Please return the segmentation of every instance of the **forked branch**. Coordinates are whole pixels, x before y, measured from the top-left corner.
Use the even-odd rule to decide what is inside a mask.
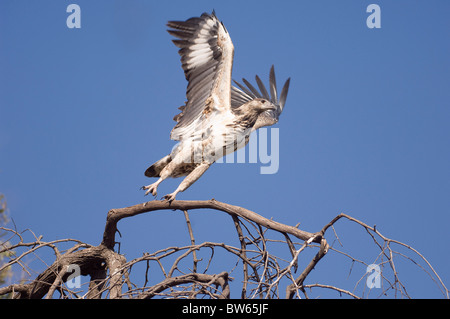
[[[365,267],[370,264],[351,256],[351,252],[343,252],[328,244],[325,236],[330,228],[340,244],[335,227],[339,221],[347,220],[363,228],[380,253],[375,260],[383,271],[380,277],[384,284],[379,296],[393,292],[394,297],[410,297],[406,289],[406,284],[400,278],[396,263],[397,258],[407,259],[424,271],[439,288],[446,299],[449,295],[448,290],[435,270],[422,254],[410,246],[384,236],[379,230],[345,214],[338,215],[318,232],[312,233],[268,219],[250,210],[211,199],[207,201],[152,201],[124,208],[113,209],[108,212],[102,242],[96,247],[77,240],[67,239],[45,242],[30,231],[20,232],[12,229],[0,228],[10,236],[0,245],[0,253],[8,257],[0,266],[0,272],[9,267],[15,267],[26,275],[31,276],[32,271],[27,264],[27,257],[39,254],[45,247],[53,251],[55,261],[30,282],[13,283],[0,289],[0,296],[8,295],[13,298],[55,298],[59,292],[59,298],[136,298],[140,299],[159,298],[231,298],[233,287],[240,285],[240,298],[304,298],[309,298],[309,291],[321,290],[334,291],[343,296],[358,298],[368,296],[364,287],[361,294],[356,293],[367,276],[367,272],[357,281],[353,290],[328,283],[307,283],[311,273],[330,251],[343,256],[351,261],[351,271],[356,263]],[[162,210],[179,210],[184,214],[189,240],[187,246],[171,246],[127,261],[124,256],[115,251],[118,222],[137,215]],[[194,212],[200,208],[229,214],[231,227],[235,226],[239,247],[223,242],[207,242],[197,243],[188,212]],[[80,276],[88,276],[91,280],[83,287],[73,287],[67,283],[72,277],[68,267],[77,265]],[[218,250],[224,251],[235,266],[226,270],[223,261],[214,264]],[[422,264],[406,253],[395,250],[395,245],[406,249],[421,260]],[[315,254],[310,260],[306,259],[306,250],[314,250]],[[58,245],[73,243],[70,249],[61,250]],[[144,265],[143,273],[134,274],[138,265]],[[32,239],[27,242],[24,238],[27,233],[32,233]],[[299,261],[304,265],[298,275]]]

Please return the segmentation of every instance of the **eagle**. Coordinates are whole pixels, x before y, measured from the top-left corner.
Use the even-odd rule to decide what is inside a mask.
[[[269,74],[269,92],[257,75],[255,78],[259,91],[247,79],[242,79],[244,85],[232,79],[234,47],[229,34],[223,23],[218,19],[214,11],[210,14],[204,13],[199,17],[194,17],[184,21],[171,21],[167,23],[169,33],[177,39],[171,40],[178,47],[185,76],[188,83],[186,93],[187,101],[179,108],[181,112],[173,118],[176,122],[169,137],[178,142],[170,153],[146,169],[145,177],[160,177],[155,183],[142,187],[146,194],[157,195],[157,188],[164,179],[186,176],[173,193],[163,196],[171,203],[178,193],[184,191],[200,178],[214,162],[224,156],[233,152],[247,144],[251,133],[261,127],[276,124],[285,104],[289,87],[290,77],[286,81],[279,95],[278,94],[273,64]]]

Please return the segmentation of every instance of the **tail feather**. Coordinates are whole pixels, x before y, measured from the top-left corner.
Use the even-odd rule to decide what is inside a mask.
[[[170,155],[168,155],[156,162],[148,168],[147,169],[145,172],[145,176],[150,177],[159,177],[162,170],[167,164],[171,162],[172,159],[171,159]]]

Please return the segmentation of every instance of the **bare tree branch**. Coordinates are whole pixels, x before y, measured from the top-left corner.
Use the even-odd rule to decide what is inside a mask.
[[[45,269],[29,282],[13,283],[0,289],[0,296],[11,296],[15,298],[59,298],[78,298],[92,299],[97,298],[135,298],[139,299],[160,298],[231,298],[231,288],[239,282],[230,283],[235,275],[240,277],[240,298],[281,298],[280,290],[284,289],[286,298],[309,298],[310,293],[319,289],[338,292],[340,296],[360,298],[367,294],[365,285],[361,296],[355,292],[367,278],[368,274],[364,269],[370,264],[352,256],[351,252],[341,251],[345,248],[334,227],[341,221],[346,220],[365,230],[370,242],[379,252],[374,261],[384,271],[379,275],[383,285],[379,297],[392,292],[395,297],[410,297],[405,282],[400,278],[396,259],[401,258],[410,262],[428,275],[441,291],[445,298],[449,297],[448,290],[435,270],[425,257],[411,246],[389,238],[380,233],[378,229],[345,214],[338,215],[315,234],[271,220],[244,208],[212,200],[206,201],[155,201],[108,211],[102,244],[93,246],[74,239],[62,239],[46,242],[29,230],[21,233],[14,229],[2,228],[8,235],[6,241],[0,242],[0,252],[8,253],[9,259],[0,265],[0,271],[15,266],[30,277],[33,271],[25,259],[33,255],[44,263]],[[117,225],[120,220],[159,210],[178,210],[183,212],[190,244],[183,246],[171,246],[127,261],[124,255],[115,252]],[[206,209],[225,213],[231,217],[229,227],[235,227],[239,248],[224,242],[196,242],[188,213],[199,209]],[[348,277],[358,264],[364,267],[363,275],[355,282],[353,291],[335,285],[320,283],[307,283],[311,273],[330,251],[351,261]],[[235,259],[234,267],[210,274],[218,250],[225,252],[230,260]],[[68,270],[69,265],[77,265],[80,276],[87,276],[91,279],[84,287],[73,288],[68,282],[73,276]],[[296,275],[300,259],[308,249],[316,252],[310,261],[303,259],[306,265],[300,274]],[[46,247],[53,252],[54,260],[49,266],[39,254]],[[329,228],[340,246],[339,250],[329,245],[325,237]],[[134,274],[137,265],[144,265],[142,273]],[[69,244],[73,246],[64,250],[59,246]],[[406,252],[397,251],[396,247],[406,248]],[[25,240],[26,234],[31,234],[32,240]],[[281,239],[273,239],[273,234],[278,234]],[[225,267],[223,262],[213,267]],[[417,261],[413,256],[418,256],[423,263]],[[285,247],[284,252],[278,248]]]
[[[110,210],[107,217],[107,221],[104,233],[102,244],[108,248],[112,249],[115,243],[115,233],[117,229],[117,223],[122,219],[153,211],[169,209],[185,211],[199,209],[211,209],[225,212],[254,222],[264,227],[281,232],[290,234],[302,240],[307,240],[316,235],[314,234],[300,230],[294,227],[282,224],[263,217],[251,211],[244,208],[224,203],[212,199],[208,201],[185,201],[177,200],[170,203],[167,201],[152,201],[124,208]],[[316,242],[321,242],[318,238]]]

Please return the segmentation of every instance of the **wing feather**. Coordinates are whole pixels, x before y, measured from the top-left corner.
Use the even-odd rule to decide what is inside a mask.
[[[253,85],[244,78],[242,80],[245,84],[250,90],[257,98],[261,98],[262,97],[258,91],[253,87]]]
[[[246,92],[244,93],[252,99],[250,100],[252,100],[257,97],[249,90],[244,86],[238,82],[236,81],[234,81],[237,86],[244,92]]]
[[[269,80],[271,95],[271,100],[273,103],[277,103],[278,101],[277,95],[276,80],[274,71],[274,67],[273,64],[270,70]]]
[[[281,110],[283,110],[286,100],[289,87],[290,83],[290,78],[288,78],[283,87],[281,92],[280,97],[279,103]]]
[[[196,123],[203,120],[211,112],[205,112],[208,98],[215,94],[221,102],[216,108],[230,109],[232,57],[234,50],[231,40],[224,26],[217,18],[214,13],[210,14],[204,13],[199,17],[191,18],[185,21],[169,21],[167,25],[170,29],[167,31],[176,38],[172,42],[179,48],[179,53],[181,57],[181,63],[188,83],[186,91],[187,103],[181,108],[181,112],[173,118],[178,121],[171,133],[171,139],[180,140],[188,132],[192,131]]]
[[[255,78],[259,88],[260,89],[262,94],[265,99],[270,100],[270,97],[263,83],[259,77],[260,76],[256,75]]]

